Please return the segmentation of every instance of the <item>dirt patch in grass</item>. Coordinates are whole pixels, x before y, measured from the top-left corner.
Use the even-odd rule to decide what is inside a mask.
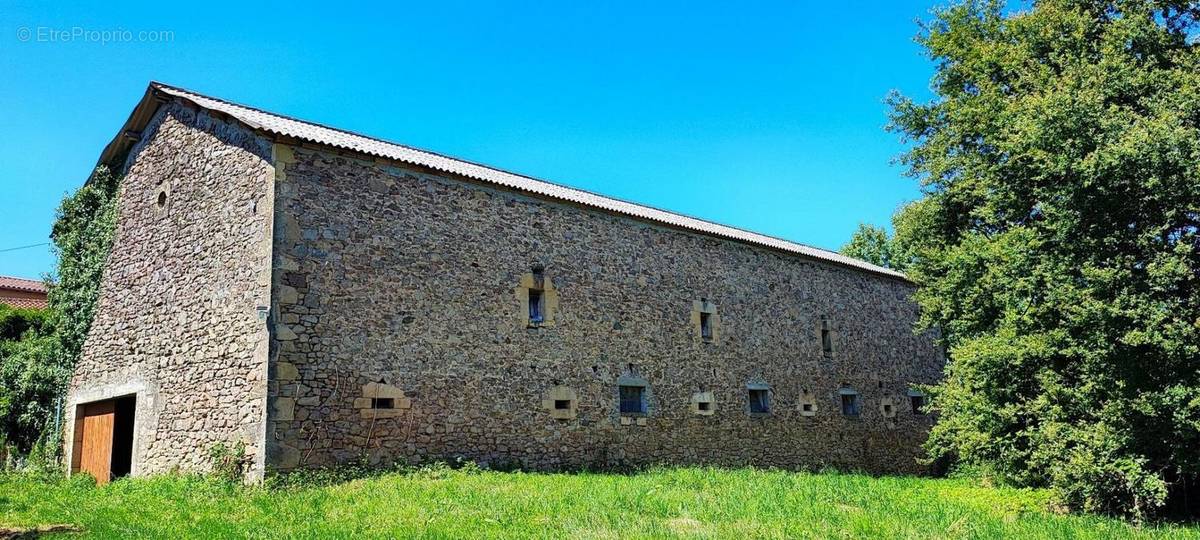
[[[78,526],[69,524],[52,524],[28,528],[18,527],[0,527],[0,540],[28,540],[38,538],[46,534],[57,533],[81,532],[82,528]]]

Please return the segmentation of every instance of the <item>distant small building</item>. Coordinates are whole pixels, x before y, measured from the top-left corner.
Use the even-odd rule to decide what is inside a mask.
[[[13,277],[0,276],[0,303],[20,308],[46,308],[48,304],[47,299],[47,290],[45,284],[39,281]]]

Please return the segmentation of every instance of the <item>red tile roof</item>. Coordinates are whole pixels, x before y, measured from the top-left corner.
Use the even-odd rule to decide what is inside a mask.
[[[41,293],[46,293],[47,289],[44,282],[36,280],[32,280],[21,278],[4,276],[0,276],[0,290],[11,290]]]
[[[0,303],[22,308],[47,308],[47,289],[44,282],[13,277],[0,276]]]

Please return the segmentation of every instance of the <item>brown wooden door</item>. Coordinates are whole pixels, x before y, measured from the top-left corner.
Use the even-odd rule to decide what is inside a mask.
[[[110,480],[111,472],[113,441],[113,436],[115,421],[115,401],[110,400],[85,405],[84,410],[82,448],[79,471],[89,473],[102,485]]]

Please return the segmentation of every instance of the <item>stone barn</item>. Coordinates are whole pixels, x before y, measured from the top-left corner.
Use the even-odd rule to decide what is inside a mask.
[[[95,318],[69,388],[65,427],[70,470],[108,477],[210,468],[212,447],[246,445],[248,476],[369,459],[373,464],[463,458],[494,466],[544,470],[670,464],[756,465],[797,469],[829,466],[883,473],[920,473],[920,447],[931,425],[918,385],[936,382],[944,362],[932,336],[914,333],[913,284],[897,272],[800,244],[526,177],[509,172],[235,104],[154,82],[99,161],[123,175],[114,245],[104,273]]]

